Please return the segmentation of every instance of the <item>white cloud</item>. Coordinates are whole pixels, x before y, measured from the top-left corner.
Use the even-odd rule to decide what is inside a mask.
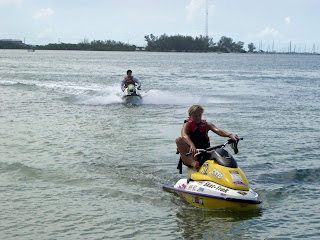
[[[35,19],[43,19],[48,17],[54,14],[55,12],[50,8],[46,8],[48,9],[42,9],[37,12],[34,16]]]
[[[206,0],[190,0],[189,4],[186,6],[185,7],[188,13],[187,14],[187,19],[190,20],[191,20],[199,16],[204,16],[206,9]],[[208,11],[209,13],[213,11],[214,7],[212,4],[208,6]]]
[[[187,17],[188,20],[191,20],[199,9],[202,9],[204,4],[204,0],[191,0],[190,2],[185,8],[187,11],[188,12]]]
[[[290,17],[286,17],[285,20],[286,23],[289,24],[291,23],[291,18]]]
[[[280,36],[279,31],[272,28],[267,27],[259,33],[256,35],[259,37],[266,37],[270,36],[272,37],[276,37]]]

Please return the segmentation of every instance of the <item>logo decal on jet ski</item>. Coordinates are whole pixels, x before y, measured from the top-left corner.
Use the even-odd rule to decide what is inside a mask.
[[[241,175],[239,174],[230,174],[232,178],[232,180],[238,182],[242,182],[243,181]]]
[[[228,171],[232,174],[239,174],[239,172],[234,170],[230,170]]]
[[[192,199],[193,203],[197,203],[203,205],[203,201],[202,198],[197,198],[199,197],[192,196]]]
[[[195,185],[189,185],[187,188],[187,190],[194,191],[196,191],[197,190],[197,186]]]
[[[247,184],[243,183],[245,182],[236,181],[231,183],[235,186],[238,186],[247,187]]]
[[[219,191],[226,193],[230,190],[225,188],[224,188],[220,186],[212,184],[212,183],[207,182],[203,185],[206,187],[212,188]]]
[[[202,169],[200,173],[204,175],[208,175],[207,174],[209,167],[209,163],[205,163],[202,167]]]
[[[244,183],[242,178],[240,174],[230,174],[232,178],[233,182],[231,183],[235,186],[238,186],[247,187],[247,184]]]
[[[240,194],[244,196],[247,195],[247,192],[237,192]]]
[[[223,174],[216,169],[213,169],[209,174],[214,177],[220,179],[223,177]]]

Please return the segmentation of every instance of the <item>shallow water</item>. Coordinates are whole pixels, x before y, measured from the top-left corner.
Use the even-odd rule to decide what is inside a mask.
[[[60,51],[39,51],[1,50],[0,55],[0,209],[0,238],[5,239],[178,239],[316,239],[320,236],[319,199],[320,195],[319,102],[319,56],[301,55],[202,54],[192,53],[102,52]],[[263,203],[256,211],[247,212],[213,211],[199,209],[172,194],[154,187],[156,183],[172,184],[185,175],[179,175],[176,169],[177,159],[174,140],[179,134],[188,109],[193,104],[200,104],[205,108],[204,118],[221,128],[245,138],[239,145],[238,163],[246,175],[252,188],[258,192]],[[135,106],[122,104],[120,82],[127,69],[132,69],[134,74],[142,83],[143,104]],[[223,143],[225,138],[210,134],[212,145]]]

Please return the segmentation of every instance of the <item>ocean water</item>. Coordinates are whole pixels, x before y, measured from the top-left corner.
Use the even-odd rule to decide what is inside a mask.
[[[320,101],[319,97],[320,75],[320,57],[316,55],[292,55],[121,52],[42,51],[30,52],[19,50],[0,50],[0,239],[320,239]],[[246,212],[198,209],[177,196],[154,187],[156,183],[172,184],[186,175],[185,168],[181,176],[176,169],[178,160],[174,139],[178,136],[189,107],[194,104],[201,104],[205,110],[203,117],[220,128],[239,135],[245,139],[239,145],[239,153],[235,156],[251,185],[263,202],[255,211]],[[142,83],[143,102],[139,105],[124,105],[121,99],[120,83],[127,69],[132,69],[134,74]],[[224,143],[226,139],[210,133],[211,145]]]

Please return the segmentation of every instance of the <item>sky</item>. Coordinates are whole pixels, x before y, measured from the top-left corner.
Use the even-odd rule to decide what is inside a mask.
[[[258,49],[282,51],[286,51],[291,43],[292,50],[301,51],[311,51],[314,45],[316,51],[320,53],[320,33],[319,29],[320,21],[320,0],[0,0],[0,39],[20,39],[27,44],[38,45],[45,45],[51,43],[78,43],[84,40],[113,40],[145,47],[146,43],[144,36],[152,34],[158,37],[165,33],[169,36],[180,34],[181,35],[194,37],[206,34],[208,28],[208,35],[216,43],[223,36],[231,38],[236,42],[240,41],[244,42],[245,47],[252,42]],[[208,5],[208,15],[205,13]]]

